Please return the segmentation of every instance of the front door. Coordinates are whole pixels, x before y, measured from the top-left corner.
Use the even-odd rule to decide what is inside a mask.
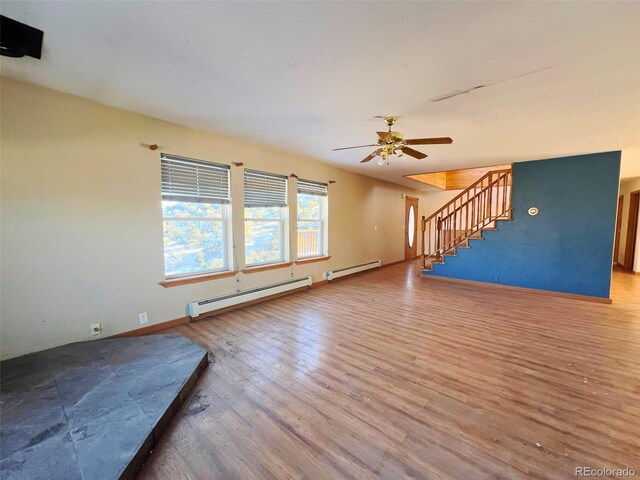
[[[620,194],[618,202],[617,217],[615,236],[614,252],[613,263],[616,264],[618,263],[618,259],[620,246],[620,238],[622,225],[623,213],[623,204],[624,196]]]
[[[417,257],[417,242],[418,220],[418,199],[406,196],[405,213],[405,260],[411,260]]]

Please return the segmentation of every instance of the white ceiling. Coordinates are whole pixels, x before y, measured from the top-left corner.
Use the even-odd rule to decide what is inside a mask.
[[[319,159],[360,173],[408,185],[417,185],[400,175],[609,150],[623,149],[623,178],[640,174],[640,2],[285,2],[1,2],[2,14],[45,30],[43,60],[1,58],[2,74],[195,128],[218,132]],[[383,122],[373,116],[396,113],[400,118],[396,128],[407,136],[452,136],[454,144],[420,147],[429,157],[423,160],[393,159],[390,166],[359,162],[370,150],[331,152],[336,147],[373,143]],[[433,103],[434,99],[481,85],[488,86]]]

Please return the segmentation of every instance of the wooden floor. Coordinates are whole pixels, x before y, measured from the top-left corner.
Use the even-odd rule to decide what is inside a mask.
[[[140,476],[144,479],[312,479],[369,478],[490,479],[575,478],[575,466],[634,468],[640,477],[640,276],[614,273],[613,306],[478,286],[458,285],[417,278],[417,266],[405,263],[349,278],[318,288],[173,329],[209,349],[215,359],[183,413],[178,415]]]

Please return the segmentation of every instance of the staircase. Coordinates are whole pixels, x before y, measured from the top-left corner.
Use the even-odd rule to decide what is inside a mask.
[[[511,221],[511,199],[512,169],[507,169],[490,171],[453,199],[428,217],[422,217],[422,255],[425,271],[432,271],[435,264],[444,264],[447,256],[456,256],[457,249],[464,248],[470,248],[472,240],[483,240],[482,232],[486,230],[496,230],[499,221]]]

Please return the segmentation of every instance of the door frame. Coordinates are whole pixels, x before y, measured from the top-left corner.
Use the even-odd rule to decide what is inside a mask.
[[[629,212],[627,226],[627,233],[625,247],[625,253],[623,267],[625,270],[632,271],[634,266],[638,224],[638,218],[640,210],[640,190],[638,190],[630,193],[630,199]]]
[[[405,213],[404,222],[405,226],[404,231],[404,240],[405,260],[412,260],[418,257],[418,218],[419,198],[415,197],[411,197],[407,195],[405,198]],[[409,244],[409,221],[408,223],[410,208],[412,205],[414,208],[414,221],[413,244],[410,248]]]
[[[613,264],[615,265],[619,263],[618,259],[620,251],[620,241],[623,219],[624,195],[620,195],[618,201],[618,206],[616,222],[615,240],[614,245],[614,249]]]

